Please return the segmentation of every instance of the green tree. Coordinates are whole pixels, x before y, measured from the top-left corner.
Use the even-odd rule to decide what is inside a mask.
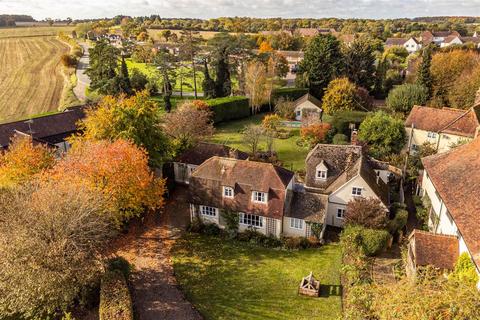
[[[117,75],[119,50],[109,44],[105,41],[98,41],[94,48],[89,49],[90,55],[90,65],[86,72],[91,80],[90,88],[97,91],[101,94],[118,94],[117,81]]]
[[[418,84],[405,84],[398,86],[391,90],[386,100],[386,105],[393,110],[397,112],[408,113],[410,112],[414,105],[425,105],[428,99],[428,89]]]
[[[369,152],[375,157],[381,159],[393,153],[399,153],[405,144],[406,136],[403,121],[400,119],[395,118],[381,111],[370,115],[364,120],[360,126],[358,139],[368,144]]]
[[[179,41],[180,47],[180,55],[182,59],[187,60],[191,62],[193,79],[193,86],[195,98],[196,100],[197,98],[196,64],[195,60],[200,49],[199,46],[201,40],[198,36],[198,32],[193,31],[188,29],[183,29],[180,34],[181,34]]]
[[[430,67],[431,69],[432,55],[433,47],[428,46],[422,50],[422,58],[421,62],[417,71],[417,77],[416,82],[417,84],[426,88],[427,95],[427,99],[431,98],[433,90],[433,81],[431,72]]]
[[[370,39],[366,37],[358,37],[349,45],[344,47],[345,71],[345,75],[358,86],[365,88],[370,91],[371,90],[375,80],[375,63],[374,48]]]
[[[166,50],[159,50],[154,58],[154,63],[157,67],[157,69],[160,74],[162,85],[162,92],[166,111],[170,112],[172,107],[170,99],[172,95],[173,91],[172,80],[175,76],[175,70],[177,67],[177,60],[175,56],[171,54]]]
[[[135,91],[141,91],[145,90],[148,83],[148,80],[146,76],[141,72],[138,69],[134,68],[131,73],[130,81],[131,85],[131,88]]]
[[[117,77],[118,85],[118,93],[123,93],[129,95],[133,92],[132,91],[128,69],[124,56],[122,54],[121,61],[121,66],[119,74]]]
[[[165,40],[167,43],[169,40],[172,36],[172,32],[169,30],[163,30],[161,33],[161,35]]]
[[[204,93],[204,97],[208,99],[209,98],[214,98],[215,96],[215,83],[213,79],[211,77],[209,72],[207,60],[205,58],[204,63],[204,79],[202,83],[202,88]]]
[[[324,95],[322,104],[322,108],[326,114],[332,115],[338,112],[343,111],[353,110],[362,107],[360,104],[360,101],[357,96],[357,87],[347,78],[338,78],[331,81],[326,90]]]
[[[344,64],[343,57],[340,48],[340,41],[331,35],[318,35],[312,39],[305,51],[304,59],[300,64],[300,68],[299,75],[305,79],[310,90],[310,93],[319,98],[323,98],[324,90],[327,87],[331,80],[342,73]]]

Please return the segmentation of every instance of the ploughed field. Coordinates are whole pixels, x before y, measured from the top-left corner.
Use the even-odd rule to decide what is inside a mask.
[[[0,29],[0,122],[11,121],[50,111],[58,110],[62,93],[65,83],[65,79],[62,72],[63,68],[60,61],[62,54],[70,52],[68,45],[57,39],[54,32],[55,28],[18,28],[14,29]],[[57,32],[62,28],[56,28]],[[51,34],[49,35],[39,35],[40,34]]]

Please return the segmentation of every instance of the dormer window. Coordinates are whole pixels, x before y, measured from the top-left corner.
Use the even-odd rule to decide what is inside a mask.
[[[435,139],[437,136],[438,135],[434,132],[428,132],[427,135],[428,139],[429,138]]]
[[[263,192],[253,191],[252,194],[252,198],[253,202],[262,203],[267,203],[267,198],[268,200],[267,193]]]
[[[317,174],[316,178],[320,180],[326,180],[327,178],[327,171],[322,170],[318,170],[317,173]]]
[[[315,178],[317,180],[327,180],[328,172],[328,168],[323,160],[317,165],[316,169]]]
[[[234,192],[233,188],[225,186],[223,188],[223,197],[228,198],[233,198],[234,196]]]

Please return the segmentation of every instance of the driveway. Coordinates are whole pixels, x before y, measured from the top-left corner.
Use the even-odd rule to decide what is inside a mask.
[[[176,238],[180,236],[188,224],[189,216],[188,204],[186,200],[186,189],[177,188],[171,195],[162,214],[152,214],[146,217],[145,221],[129,228],[129,233],[121,240],[120,249],[117,254],[122,256],[135,266],[131,278],[132,295],[137,320],[157,320],[161,319],[172,320],[178,319],[187,320],[202,319],[201,315],[196,311],[191,303],[187,301],[178,287],[173,271],[172,263],[170,257],[170,250]]]
[[[83,49],[84,55],[80,59],[77,65],[76,75],[77,77],[77,84],[73,90],[76,96],[80,101],[85,102],[86,98],[86,90],[88,86],[89,86],[91,82],[89,76],[85,73],[89,65],[89,46],[85,43],[79,43]]]

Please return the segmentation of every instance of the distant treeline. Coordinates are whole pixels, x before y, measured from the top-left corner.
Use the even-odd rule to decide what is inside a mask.
[[[0,27],[11,26],[15,26],[15,22],[34,22],[35,20],[32,16],[24,15],[8,15],[2,14],[4,15],[0,15]]]

